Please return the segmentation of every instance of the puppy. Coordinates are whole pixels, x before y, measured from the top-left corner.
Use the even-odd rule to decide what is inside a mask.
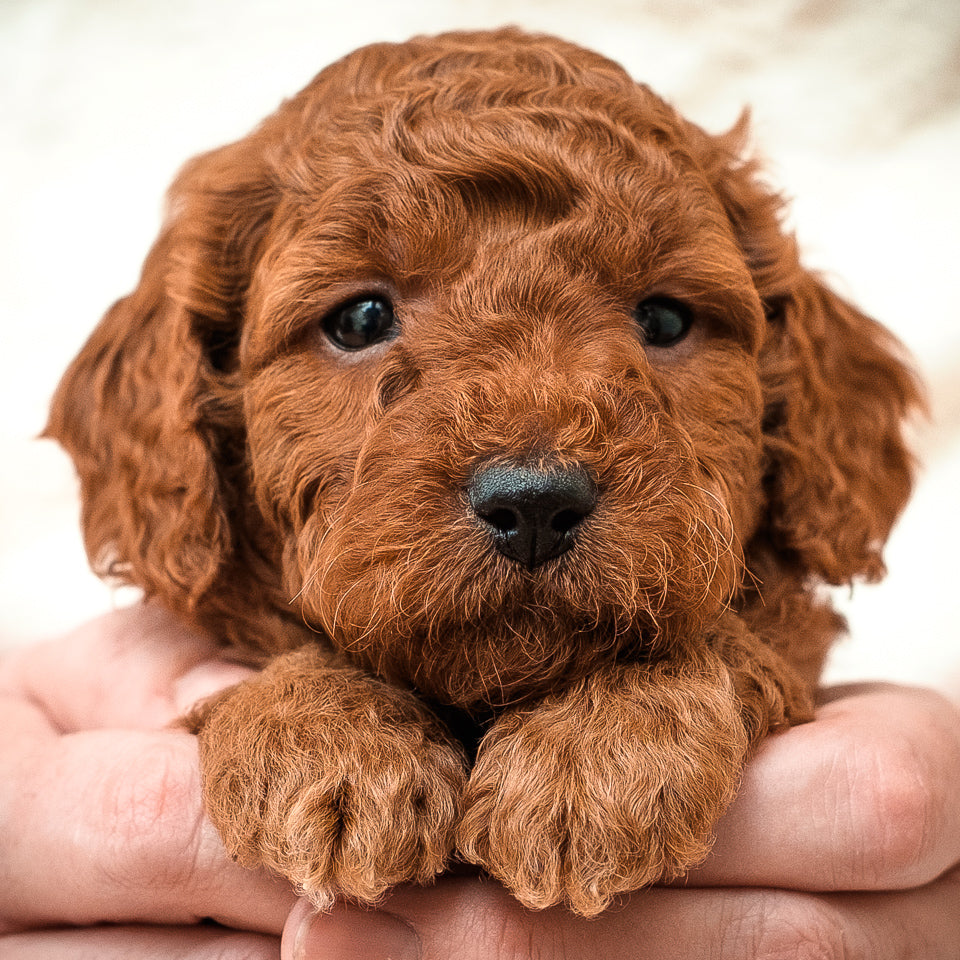
[[[361,49],[328,68],[245,139],[191,161],[172,187],[169,216],[134,292],[109,311],[58,387],[47,431],[73,455],[81,479],[85,541],[97,572],[137,585],[263,671],[194,711],[208,812],[234,857],[282,873],[322,907],[338,895],[372,901],[397,882],[426,883],[456,858],[481,866],[533,909],[558,904],[594,916],[618,894],[682,873],[704,857],[752,748],[769,732],[806,720],[827,647],[843,627],[820,588],[882,575],[881,547],[908,495],[913,467],[900,428],[920,394],[893,338],[804,269],[781,223],[782,205],[743,154],[746,126],[710,137],[605,58],[556,39],[509,31],[453,34]]]

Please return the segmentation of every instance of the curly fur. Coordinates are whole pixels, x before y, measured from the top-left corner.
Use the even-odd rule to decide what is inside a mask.
[[[48,428],[77,462],[88,552],[98,572],[134,583],[265,670],[195,711],[208,808],[229,850],[245,863],[270,865],[322,904],[337,894],[372,900],[398,881],[427,882],[456,855],[484,867],[531,907],[562,903],[591,916],[620,893],[683,871],[704,856],[751,747],[770,730],[806,719],[825,651],[842,626],[817,588],[882,575],[881,547],[910,490],[912,465],[900,428],[920,394],[893,338],[800,265],[795,240],[781,229],[782,204],[744,153],[747,125],[710,137],[605,58],[558,40],[508,31],[443,36],[364,48],[329,67],[245,139],[191,161],[173,184],[169,216],[134,292],[109,311],[58,388]],[[532,571],[499,554],[471,513],[465,490],[483,465],[517,462],[577,468],[597,486],[598,506],[579,530],[575,548]],[[398,313],[399,337],[353,355],[325,340],[320,319],[360,292],[388,296]],[[684,300],[697,318],[688,337],[671,348],[646,347],[630,311],[652,293]]]

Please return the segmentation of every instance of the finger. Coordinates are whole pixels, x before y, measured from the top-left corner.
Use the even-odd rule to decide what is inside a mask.
[[[306,915],[302,908],[293,912],[283,939],[282,960],[427,960],[517,960],[530,957],[540,960],[686,960],[692,957],[738,960],[748,957],[844,956],[888,960],[922,956],[926,960],[955,960],[960,936],[960,883],[954,875],[921,890],[886,894],[814,894],[777,890],[729,889],[652,889],[633,896],[625,905],[588,922],[557,909],[534,913],[524,909],[496,884],[467,880],[445,882],[432,889],[406,889],[394,895],[375,913],[342,906],[325,915]]]
[[[894,889],[924,885],[960,861],[960,766],[960,714],[948,701],[928,691],[872,686],[823,705],[815,721],[767,739],[748,766],[738,798],[718,826],[715,848],[706,862],[687,877],[687,884],[729,884],[816,890]]]
[[[95,957],[99,960],[222,960],[279,960],[279,940],[275,937],[230,931],[215,927],[175,928],[153,927],[94,927],[80,930],[54,930],[0,937],[0,954],[7,960],[75,960],[79,957]]]
[[[4,830],[0,858],[0,931],[42,926],[137,922],[190,924],[208,916],[231,927],[278,934],[295,899],[289,884],[262,872],[245,870],[230,860],[202,810],[196,739],[188,734],[170,731],[91,731],[37,741],[4,759],[14,768],[0,771],[0,809],[15,829]]]
[[[197,700],[245,678],[251,671],[219,659],[222,652],[211,639],[188,629],[156,603],[143,603],[93,620],[66,637],[20,650],[0,665],[0,689],[26,696],[41,708],[56,729],[63,732],[109,726],[161,728],[180,716]]]

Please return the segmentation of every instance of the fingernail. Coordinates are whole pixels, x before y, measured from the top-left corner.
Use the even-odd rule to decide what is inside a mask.
[[[329,913],[315,914],[304,919],[294,940],[293,960],[386,960],[421,960],[421,945],[418,935],[412,927],[394,915],[376,910],[366,910],[340,905]]]

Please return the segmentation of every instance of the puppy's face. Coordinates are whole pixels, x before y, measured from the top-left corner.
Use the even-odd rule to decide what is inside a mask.
[[[758,572],[785,597],[819,580],[838,584],[881,574],[880,548],[910,489],[911,464],[900,426],[918,391],[890,336],[800,267],[794,242],[779,229],[780,203],[741,156],[745,129],[710,138],[604,58],[555,39],[505,32],[448,35],[362,49],[326,70],[247,138],[190,162],[174,185],[170,215],[135,291],[109,311],[57,390],[48,429],[73,455],[81,478],[87,546],[96,569],[134,583],[256,657],[304,643],[303,621],[375,671],[454,704],[506,703],[586,672],[607,656],[649,657],[700,642],[719,611],[743,605],[737,589]]]
[[[764,322],[759,297],[719,202],[690,156],[657,143],[626,96],[578,110],[541,94],[535,112],[482,105],[460,117],[425,107],[405,111],[402,127],[371,121],[369,104],[342,112],[340,123],[365,135],[304,145],[311,166],[283,207],[256,274],[241,354],[248,442],[257,501],[285,537],[287,585],[309,621],[379,671],[454,702],[494,701],[543,687],[627,646],[641,655],[696,627],[728,600],[740,580],[739,544],[753,532],[759,508],[762,403],[757,360]],[[635,126],[608,120],[616,108],[635,110]]]

